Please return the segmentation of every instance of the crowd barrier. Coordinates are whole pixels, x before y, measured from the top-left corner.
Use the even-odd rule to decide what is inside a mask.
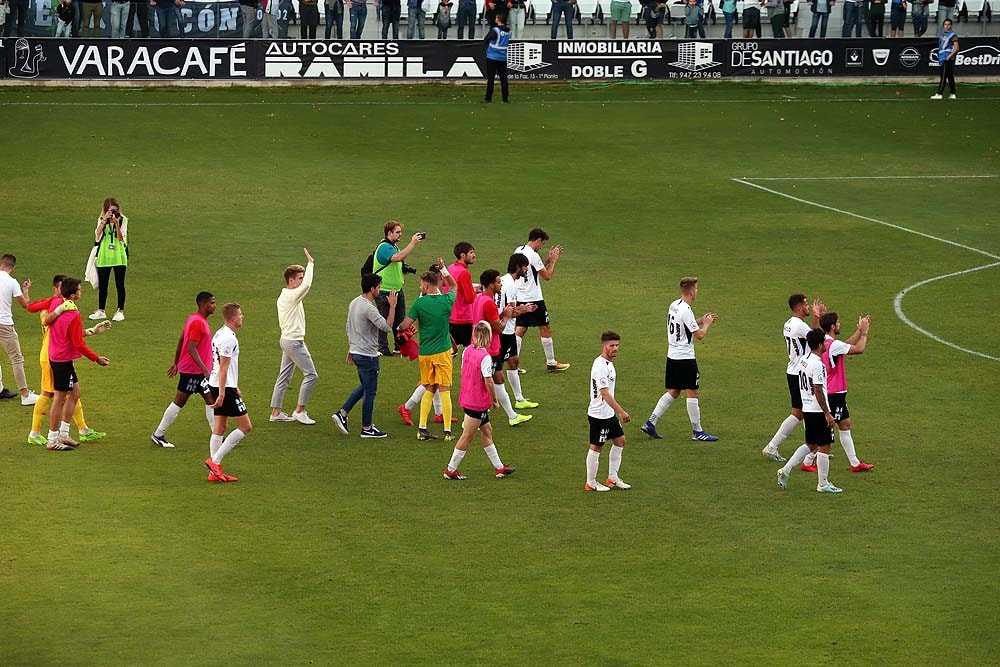
[[[483,78],[486,64],[483,42],[171,39],[111,40],[4,38],[0,50],[0,70],[4,78],[27,80],[145,80],[212,79],[232,81],[301,80],[454,80]],[[899,39],[755,40],[598,40],[515,42],[508,49],[508,67],[512,80],[633,80],[754,79],[860,77],[936,77],[939,71],[936,39]],[[1000,38],[962,38],[956,65],[957,76],[1000,76]]]

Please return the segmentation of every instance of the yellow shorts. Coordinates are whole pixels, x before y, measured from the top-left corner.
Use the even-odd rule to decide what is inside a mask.
[[[54,393],[54,384],[51,366],[49,362],[40,362],[41,372],[41,391],[46,392],[51,394]]]
[[[450,350],[432,355],[421,355],[418,357],[420,369],[420,380],[423,385],[436,385],[449,387],[452,385],[453,365],[453,359]]]

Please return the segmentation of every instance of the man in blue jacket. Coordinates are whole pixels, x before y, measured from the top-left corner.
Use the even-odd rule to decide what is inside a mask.
[[[487,104],[491,103],[494,90],[495,80],[498,74],[500,79],[503,104],[508,102],[507,50],[510,37],[510,30],[506,24],[506,14],[499,12],[495,15],[494,24],[484,40],[487,45],[487,84],[486,93],[483,103]]]

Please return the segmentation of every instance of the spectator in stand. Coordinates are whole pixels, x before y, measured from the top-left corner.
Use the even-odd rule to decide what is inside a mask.
[[[134,36],[132,29],[135,23],[135,19],[138,18],[141,38],[149,38],[149,0],[131,0],[129,7],[129,11],[126,23],[126,34],[130,37]]]
[[[511,0],[508,5],[509,9],[508,17],[512,40],[522,40],[526,16],[526,0]]]
[[[792,38],[792,32],[790,26],[791,5],[792,5],[791,0],[783,0],[784,15],[783,26],[783,30],[786,38]]]
[[[936,23],[939,27],[938,32],[939,37],[944,34],[945,30],[944,25],[944,21],[952,21],[955,13],[956,0],[938,0],[937,15]]]
[[[325,39],[330,40],[334,27],[336,30],[336,38],[339,40],[343,38],[344,0],[325,0]]]
[[[72,31],[72,25],[75,15],[75,11],[71,0],[61,0],[55,7],[55,16],[53,22],[55,29],[54,36],[57,38],[70,38]],[[0,14],[4,10],[0,8]]]
[[[911,3],[911,12],[914,34],[915,37],[920,37],[926,32],[928,25],[928,13],[927,6],[930,0],[913,0]]]
[[[103,15],[103,3],[99,1],[88,1],[84,0],[82,16],[81,20],[83,36],[88,36],[88,28],[89,30],[89,36],[93,38],[101,37],[101,22]],[[19,28],[19,36],[23,35],[23,28]],[[18,2],[24,0],[14,0]],[[94,27],[90,28],[91,24]]]
[[[438,40],[447,40],[447,33],[452,24],[452,17],[451,10],[454,3],[448,0],[440,0],[435,16],[434,23],[438,29]],[[473,30],[470,23],[470,31]]]
[[[389,29],[392,28],[392,40],[399,40],[399,28],[401,13],[401,0],[381,0],[381,11],[382,29],[381,36],[383,40],[388,39]]]
[[[128,262],[128,218],[121,213],[119,202],[115,197],[104,199],[102,215],[98,217],[94,244],[97,248],[96,265],[98,277],[98,288],[99,300],[98,309],[89,316],[89,320],[103,320],[107,318],[105,311],[111,274],[114,272],[117,297],[117,310],[112,318],[115,322],[125,320],[124,310],[126,297],[125,279]]]
[[[259,4],[258,0],[239,0],[239,8],[242,27],[242,38],[247,39],[252,38],[258,22],[257,15]]]
[[[9,12],[10,16],[6,17],[6,36],[10,37],[14,35],[16,28],[16,37],[25,37],[25,25],[29,9],[29,0],[5,0],[4,5],[0,5],[0,13]]]
[[[732,31],[736,13],[736,0],[722,0],[720,7],[724,16],[725,26],[724,39],[732,39]]]
[[[110,15],[111,33],[110,35],[112,39],[124,39],[126,35],[127,21],[129,12],[130,4],[129,0],[111,0],[109,7]]]
[[[821,38],[826,38],[827,28],[830,15],[832,9],[835,4],[835,0],[810,0],[809,4],[812,14],[812,19],[809,33],[809,37],[813,39],[816,35],[817,27],[819,25]]]
[[[784,6],[782,0],[766,0],[766,6],[772,29],[772,37],[778,39],[785,38],[784,27]]]
[[[626,0],[611,0],[610,5],[610,35],[612,40],[617,39],[617,26],[620,24],[622,28],[622,37],[625,41],[629,39],[629,34],[631,10],[631,3]]]
[[[842,38],[850,38],[853,29],[856,37],[860,38],[862,35],[862,27],[864,15],[864,0],[844,0],[844,10],[843,17]]]
[[[367,15],[367,6],[364,0],[346,0],[350,19],[350,38],[354,40],[361,39]]]
[[[698,37],[698,30],[702,20],[703,10],[701,6],[697,4],[697,0],[688,0],[688,4],[684,10],[686,32],[685,33],[686,38],[690,39]]]
[[[315,40],[320,18],[318,6],[318,0],[299,0],[299,16],[301,24],[301,39]]]
[[[869,0],[867,19],[867,28],[870,37],[875,37],[882,38],[884,35],[884,26],[885,0]]]
[[[712,4],[712,0],[708,0],[708,9],[705,9],[705,0],[697,0],[697,4],[702,10],[702,14],[698,26],[698,37],[702,39],[706,39],[705,25],[709,15],[714,15],[714,5]]]
[[[495,24],[495,17],[500,13],[507,15],[509,8],[509,3],[505,0],[486,0],[484,7],[484,22],[487,27],[491,29]],[[506,17],[505,22],[506,25]]]
[[[761,29],[760,16],[760,8],[763,4],[764,0],[747,0],[744,5],[742,20],[743,26],[743,39],[750,39],[755,33],[759,38]]]
[[[155,8],[156,20],[160,38],[179,37],[178,13],[176,8],[184,6],[183,0],[150,0],[150,6]]]
[[[906,0],[891,0],[890,15],[890,36],[893,38],[900,38],[904,36],[904,29],[906,17]]]
[[[425,11],[423,7],[425,0],[407,0],[408,8],[407,39],[412,40],[416,32],[421,40],[425,39],[424,23],[425,15]]]
[[[564,17],[566,26],[565,30],[567,39],[573,40],[573,22],[576,6],[576,0],[551,0],[551,33],[550,37],[554,40],[558,38],[558,29],[560,16]]]
[[[477,10],[476,0],[458,0],[458,14],[457,18],[458,28],[458,40],[464,39],[464,29],[468,25],[468,40],[475,40],[475,29]]]
[[[278,20],[281,13],[279,0],[261,0],[262,16],[261,14],[262,26],[262,37],[265,39],[280,39]]]

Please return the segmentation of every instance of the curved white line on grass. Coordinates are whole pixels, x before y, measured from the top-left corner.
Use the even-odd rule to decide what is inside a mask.
[[[753,183],[747,179],[733,178],[733,181],[752,187],[804,204],[828,210],[913,234],[980,254],[999,261],[1000,256],[983,250],[883,221],[801,198]],[[999,266],[1000,261],[923,280],[904,289],[897,294],[894,300],[894,309],[897,315],[907,326],[937,342],[966,353],[999,362],[1000,358],[965,348],[950,342],[920,327],[907,317],[902,308],[902,299],[912,290],[932,282]]]
[[[907,317],[902,308],[901,303],[906,294],[912,290],[932,282],[1000,266],[1000,262],[997,262],[930,278],[914,284],[904,289],[897,294],[894,300],[894,308],[897,315],[908,326],[937,342],[963,352],[995,361],[1000,361],[1000,357],[990,355],[956,345],[920,327]]]

